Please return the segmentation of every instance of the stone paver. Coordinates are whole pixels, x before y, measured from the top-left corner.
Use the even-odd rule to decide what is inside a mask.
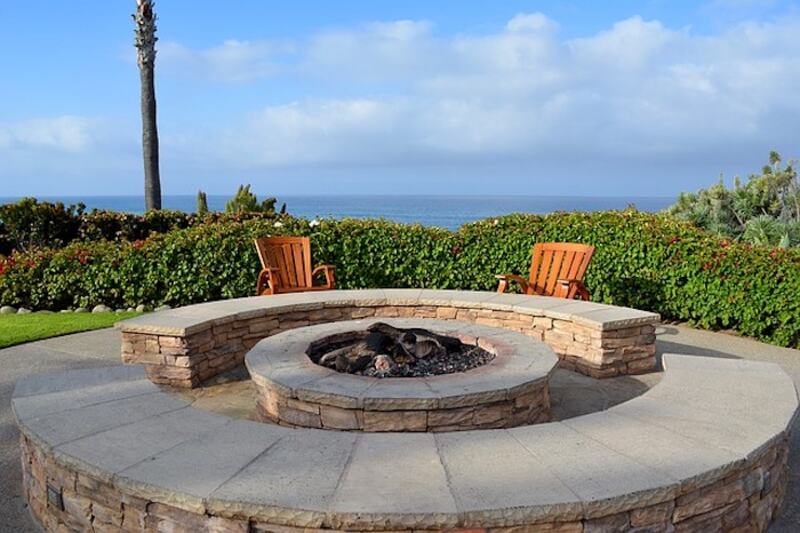
[[[438,433],[435,437],[451,488],[459,508],[469,517],[489,514],[500,523],[530,523],[555,517],[565,520],[573,520],[579,518],[574,505],[580,501],[577,495],[556,477],[538,457],[526,452],[522,444],[508,432],[503,433],[479,431]],[[499,497],[502,489],[503,498]]]
[[[119,419],[117,427],[89,435],[83,438],[57,446],[56,455],[68,461],[75,460],[80,467],[90,466],[93,472],[112,475],[194,437],[208,435],[225,425],[228,420],[222,416],[190,408],[185,407],[130,423]],[[74,425],[81,430],[92,425],[75,420]]]
[[[85,407],[62,411],[57,408],[53,414],[35,417],[28,422],[28,426],[36,436],[54,446],[74,441],[82,437],[102,432],[124,424],[129,424],[142,420],[149,421],[153,416],[185,408],[187,404],[170,394],[161,392],[148,394],[98,403]]]
[[[676,493],[679,482],[665,473],[642,465],[562,423],[522,427],[506,430],[516,439],[541,463],[555,472],[559,480],[583,501],[585,512],[591,517],[619,512],[633,497],[644,506],[648,501],[654,504],[665,500]]]
[[[152,494],[155,488],[164,489],[159,492],[160,501],[174,506],[204,513],[203,499],[210,497],[211,493],[264,452],[287,432],[273,425],[237,420],[230,420],[221,426],[214,424],[210,431],[199,433],[197,437],[180,443],[124,469],[117,474],[117,480],[134,493]]]
[[[356,445],[349,463],[337,489],[331,509],[333,526],[344,523],[349,528],[369,527],[373,524],[391,520],[393,527],[413,529],[434,520],[446,527],[456,525],[455,519],[457,508],[432,434],[363,434]]]
[[[284,435],[280,440],[230,480],[223,484],[210,496],[208,508],[213,511],[223,511],[229,513],[247,513],[266,521],[294,520],[299,526],[314,527],[321,525],[359,435],[354,433],[338,432],[301,432],[277,427]],[[311,450],[315,452],[306,454],[301,462],[294,460],[300,450]],[[266,477],[272,480],[268,491],[263,490]],[[285,507],[293,507],[295,511],[287,511]]]
[[[624,417],[614,413],[597,413],[563,421],[566,426],[641,464],[647,464],[671,478],[681,480],[686,485],[697,485],[710,483],[723,478],[741,465],[743,461],[741,456],[721,448],[709,445],[703,441],[686,437],[669,429],[648,423],[644,420]]]

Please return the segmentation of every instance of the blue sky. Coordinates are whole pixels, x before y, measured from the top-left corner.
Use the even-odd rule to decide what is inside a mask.
[[[162,185],[165,193],[231,193],[238,183],[250,183],[261,194],[414,193],[596,195],[669,195],[711,184],[721,172],[730,177],[760,168],[771,148],[790,158],[800,156],[797,143],[800,108],[800,14],[796,2],[756,0],[569,2],[497,1],[311,2],[163,0],[155,5],[160,19],[157,82],[162,158]],[[5,29],[0,34],[0,184],[0,196],[39,195],[139,194],[142,188],[139,136],[138,76],[131,36],[134,0],[31,1],[0,3]]]

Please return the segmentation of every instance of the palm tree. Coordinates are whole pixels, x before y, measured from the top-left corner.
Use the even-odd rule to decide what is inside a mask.
[[[135,25],[135,45],[137,49],[138,63],[140,74],[143,154],[145,181],[145,205],[147,210],[161,208],[161,194],[159,164],[159,148],[156,115],[156,104],[154,80],[156,31],[156,17],[153,10],[154,2],[150,0],[136,0],[137,8],[133,17]]]

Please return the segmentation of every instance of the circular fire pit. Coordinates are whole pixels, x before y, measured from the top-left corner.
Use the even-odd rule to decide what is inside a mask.
[[[363,319],[298,328],[263,339],[246,355],[246,365],[258,390],[258,413],[261,418],[280,425],[363,431],[448,431],[510,427],[550,421],[548,378],[559,360],[549,346],[526,335],[492,327],[463,322],[428,319]],[[327,354],[346,348],[354,355],[349,359],[356,361],[370,330],[394,331],[398,339],[410,340],[405,334],[411,333],[424,345],[420,349],[410,345],[411,354],[423,354],[426,350],[441,351],[442,344],[459,343],[465,353],[478,353],[481,364],[462,371],[456,367],[438,375],[405,374],[418,377],[377,377],[405,375],[376,372],[375,367],[365,375],[343,372],[316,363]],[[407,357],[396,348],[381,347],[369,353],[370,363],[387,351]],[[398,368],[406,359],[395,355],[392,363]],[[425,361],[428,354],[414,359]]]
[[[439,334],[423,328],[399,328],[383,322],[374,322],[365,329],[334,334],[311,342],[306,352],[310,359],[317,364],[340,372],[381,378],[392,377],[423,377],[461,372],[484,365],[494,359],[494,354],[475,344],[464,342],[457,336]]]

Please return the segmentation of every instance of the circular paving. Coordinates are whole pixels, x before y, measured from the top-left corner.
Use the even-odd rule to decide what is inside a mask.
[[[511,427],[550,421],[548,378],[558,364],[558,358],[549,346],[529,336],[498,328],[451,320],[419,319],[361,319],[298,328],[263,339],[247,354],[245,362],[257,389],[258,414],[264,420],[288,426],[376,432],[385,431],[448,431]],[[493,354],[494,358],[487,364],[464,372],[424,377],[382,378],[344,374],[315,364],[306,354],[310,345],[322,339],[364,329],[379,320],[399,328],[425,328],[440,334],[457,337],[464,343],[477,345]]]

